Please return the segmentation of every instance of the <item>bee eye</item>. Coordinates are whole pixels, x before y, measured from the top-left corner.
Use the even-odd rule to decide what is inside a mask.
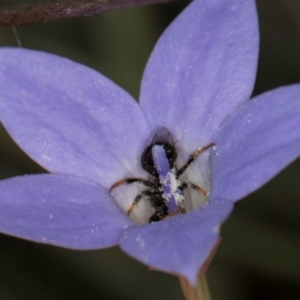
[[[164,147],[165,149],[166,155],[168,159],[171,159],[173,156],[174,152],[172,148],[168,147],[167,146],[167,150],[166,147]]]
[[[157,177],[158,175],[157,171],[155,167],[152,155],[152,147],[155,145],[161,145],[165,149],[166,155],[167,158],[171,169],[172,168],[173,168],[177,157],[177,153],[174,147],[170,144],[166,142],[158,142],[148,146],[144,151],[141,157],[141,164],[144,170],[148,172],[150,174]]]
[[[144,151],[141,157],[141,162],[142,168],[150,174],[154,176],[158,176],[158,174],[155,168],[155,167],[152,155],[152,149],[153,145],[149,145]]]
[[[165,150],[166,154],[166,156],[168,160],[170,167],[171,168],[173,168],[176,161],[177,155],[177,153],[174,147],[171,145],[167,143],[163,144],[162,144]]]

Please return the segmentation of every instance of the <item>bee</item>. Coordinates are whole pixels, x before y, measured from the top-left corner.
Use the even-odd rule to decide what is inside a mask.
[[[183,174],[202,152],[206,151],[215,144],[213,143],[198,149],[193,153],[190,156],[187,161],[179,170],[176,163],[178,152],[175,143],[175,139],[168,129],[164,127],[160,127],[155,133],[150,143],[146,147],[142,153],[141,158],[141,166],[149,175],[149,179],[135,178],[125,178],[114,183],[109,190],[111,192],[115,188],[123,184],[139,183],[145,186],[147,188],[137,195],[126,212],[129,216],[136,204],[142,199],[147,199],[152,207],[154,208],[154,212],[149,219],[149,223],[159,221],[171,215],[169,212],[165,196],[164,197],[163,185],[159,178],[159,172],[155,166],[152,154],[152,148],[156,145],[163,146],[169,165],[171,171],[172,169],[178,184],[177,188],[180,193],[181,198],[184,201],[183,191],[188,188],[194,189],[206,196],[207,196],[207,192],[201,187],[188,181],[180,182],[179,177]],[[185,213],[184,205],[179,205],[177,212],[171,214]]]

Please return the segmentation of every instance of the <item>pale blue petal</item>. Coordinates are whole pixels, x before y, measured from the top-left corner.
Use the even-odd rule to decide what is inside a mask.
[[[1,213],[0,222],[0,232],[11,235],[38,242],[76,249],[95,249],[109,247],[117,244],[120,237],[125,228],[129,226],[134,226],[132,222],[124,212],[117,206],[107,190],[100,186],[78,178],[67,176],[45,174],[43,175],[35,175],[16,177],[0,181],[0,209]]]
[[[170,129],[181,143],[182,147],[189,153],[211,142],[212,135],[224,119],[235,109],[250,98],[255,79],[258,55],[258,25],[255,1],[251,0],[194,0],[186,9],[169,27],[161,37],[156,46],[150,58],[143,78],[141,90],[141,105],[152,127],[164,126]]]
[[[196,283],[198,272],[213,248],[219,236],[219,226],[229,214],[232,209],[233,205],[228,201],[220,199],[215,199],[205,206],[189,213],[180,215],[166,220],[138,227],[134,227],[126,230],[121,238],[120,247],[127,253],[138,260],[153,268],[178,275],[186,277],[192,284]]]
[[[216,151],[212,151],[212,197],[223,197],[234,201],[238,200],[259,188],[294,160],[300,155],[300,84],[297,85],[282,87],[260,95],[250,101],[234,113],[224,124],[214,139],[216,146]]]
[[[139,157],[146,139],[149,133],[149,129],[144,116],[138,104],[124,91],[105,77],[91,69],[66,59],[53,55],[31,50],[8,48],[1,48],[0,53],[0,120],[16,142],[30,157],[51,172],[82,177],[91,180],[108,188],[117,180],[139,167]]]

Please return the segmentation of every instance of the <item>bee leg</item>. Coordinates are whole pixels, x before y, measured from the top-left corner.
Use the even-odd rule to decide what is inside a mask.
[[[163,206],[159,208],[161,209],[156,210],[153,214],[149,219],[149,223],[156,222],[157,222],[163,219],[168,216],[168,209],[166,205],[163,205]]]
[[[208,145],[204,147],[197,149],[189,158],[185,165],[178,170],[176,176],[177,174],[177,178],[178,177],[184,173],[191,164],[198,156],[199,155],[210,148],[216,144],[212,143]]]
[[[135,205],[145,196],[145,197],[149,197],[154,194],[150,191],[146,190],[147,191],[144,191],[137,195],[131,204],[127,211],[127,214],[130,215]]]
[[[143,195],[142,194],[138,194],[140,195],[137,195],[133,202],[131,204],[127,211],[127,215],[130,215],[135,205],[142,199]]]
[[[179,185],[179,189],[182,191],[188,188],[191,188],[196,190],[200,193],[201,193],[206,197],[208,196],[207,192],[201,187],[193,183],[186,181],[180,186]]]
[[[166,219],[177,215],[186,213],[185,207],[184,209],[183,207],[178,210],[172,213],[170,213],[166,216],[164,218]]]
[[[110,187],[109,192],[110,192],[115,188],[123,184],[129,184],[134,183],[136,182],[141,183],[146,186],[155,189],[156,187],[156,185],[150,181],[139,178],[125,178],[127,179],[123,179],[116,182]]]

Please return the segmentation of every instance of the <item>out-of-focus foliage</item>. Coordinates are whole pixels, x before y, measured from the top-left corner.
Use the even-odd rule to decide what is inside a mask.
[[[208,275],[213,300],[266,299],[299,299],[300,291],[300,163],[298,160],[263,188],[236,204],[235,210],[223,227],[224,238]],[[43,299],[137,299],[183,299],[176,278],[169,275],[147,270],[146,267],[132,260],[116,248],[96,251],[79,252],[36,244],[2,235],[0,239],[0,299],[10,300]],[[101,72],[116,82],[138,98],[140,81],[144,66],[154,44],[163,30],[188,2],[181,1],[172,4],[130,9],[81,18],[27,26],[18,29],[19,36],[24,47],[55,53],[85,64]],[[300,82],[300,3],[296,0],[258,0],[261,38],[261,50],[255,94],[283,85]],[[45,172],[35,164],[18,148],[1,127],[0,132],[0,177],[5,178],[21,174]],[[0,46],[16,46],[17,44],[11,28],[0,28]],[[26,0],[1,0],[1,6],[26,3]]]

